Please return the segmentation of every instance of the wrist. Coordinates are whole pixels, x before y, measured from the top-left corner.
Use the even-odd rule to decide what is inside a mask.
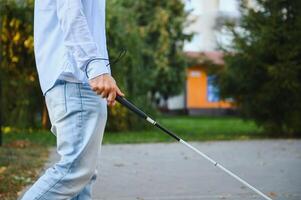
[[[92,60],[88,65],[86,69],[86,74],[88,79],[91,80],[99,76],[106,74],[110,74],[110,70],[109,69],[106,65],[107,61],[101,60]]]

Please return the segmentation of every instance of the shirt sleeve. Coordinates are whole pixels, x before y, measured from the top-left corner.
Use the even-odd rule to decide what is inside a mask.
[[[67,49],[71,54],[76,62],[77,66],[86,73],[88,79],[92,79],[97,76],[111,72],[107,66],[108,61],[102,59],[106,59],[101,55],[89,29],[87,19],[83,10],[82,0],[57,0],[57,13],[61,29],[63,33],[64,43]]]

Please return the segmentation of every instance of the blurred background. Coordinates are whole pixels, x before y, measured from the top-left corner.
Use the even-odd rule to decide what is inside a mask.
[[[196,141],[213,140],[238,140],[276,138],[299,138],[301,133],[301,3],[297,0],[170,0],[166,1],[152,0],[147,1],[127,0],[107,0],[106,26],[108,48],[111,60],[117,58],[120,52],[126,50],[126,54],[119,62],[112,65],[112,73],[128,99],[169,127],[185,139]],[[47,111],[38,80],[33,50],[33,20],[34,0],[0,0],[0,24],[1,29],[0,46],[0,145],[0,199],[14,199],[22,187],[32,182],[48,157],[48,147],[55,146],[55,138],[49,131],[50,126]],[[120,143],[167,142],[173,140],[154,130],[118,104],[114,107],[110,108],[104,143]]]

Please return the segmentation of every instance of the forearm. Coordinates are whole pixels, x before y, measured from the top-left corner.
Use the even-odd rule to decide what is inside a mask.
[[[89,79],[91,79],[102,74],[109,73],[109,69],[107,66],[108,61],[104,60],[107,59],[100,52],[96,44],[93,39],[91,32],[88,25],[87,19],[85,15],[83,10],[83,6],[81,0],[57,0],[57,13],[64,39],[64,43],[67,50],[76,62],[77,67],[84,71]]]

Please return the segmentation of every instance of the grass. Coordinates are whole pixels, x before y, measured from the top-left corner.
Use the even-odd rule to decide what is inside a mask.
[[[238,140],[249,139],[266,138],[266,135],[262,133],[262,130],[252,122],[248,121],[244,121],[238,118],[228,117],[217,118],[191,117],[184,116],[182,117],[162,117],[158,119],[161,124],[172,131],[185,140],[192,141],[224,140]],[[107,144],[124,143],[132,143],[165,142],[170,142],[175,141],[171,137],[163,133],[157,129],[152,127],[148,129],[143,131],[135,131],[115,133],[105,132],[103,143]]]
[[[4,134],[4,135],[3,139],[5,144],[9,144],[19,140],[24,141],[31,142],[29,143],[35,144],[38,146],[48,147],[53,146],[56,144],[56,139],[55,137],[50,131],[46,130],[40,130],[38,131],[26,132],[25,134],[24,132],[12,133]]]
[[[244,121],[238,118],[230,117],[211,118],[197,117],[190,117],[184,116],[182,117],[162,117],[158,119],[159,122],[182,138],[189,141],[227,140],[239,140],[263,138],[268,138],[255,123],[248,121]],[[150,125],[146,130],[136,131],[127,131],[115,133],[106,131],[104,136],[103,143],[106,144],[129,143],[139,143],[162,142],[170,142],[175,141],[171,137],[163,133]],[[7,143],[17,140],[24,140],[29,141],[35,144],[39,144],[45,146],[55,146],[55,137],[48,131],[36,131],[26,134],[11,133],[5,135],[4,140]]]
[[[33,131],[26,133],[12,133],[4,134],[4,146],[0,148],[0,200],[8,200],[17,199],[18,193],[25,186],[31,183],[36,179],[39,172],[48,156],[48,147],[55,145],[56,141],[55,136],[48,131]],[[247,122],[237,118],[226,117],[220,118],[188,117],[185,116],[181,117],[161,117],[158,121],[163,125],[174,132],[179,136],[185,140],[192,141],[223,140],[228,140],[233,139],[237,140],[246,139],[264,138],[266,137],[258,127],[252,122]],[[171,137],[161,132],[155,128],[149,127],[148,129],[141,131],[122,132],[118,133],[106,132],[103,141],[104,144],[130,143],[167,142],[175,141]]]
[[[197,117],[190,117],[184,116],[182,117],[162,117],[158,119],[161,124],[175,133],[182,138],[189,141],[227,140],[241,140],[248,139],[267,138],[260,128],[250,121],[245,121],[238,118],[230,117],[211,118]],[[103,142],[104,144],[127,143],[139,143],[162,142],[172,142],[173,138],[163,133],[150,125],[146,130],[136,131],[127,131],[115,133],[106,131],[104,137]],[[5,134],[4,139],[5,144],[18,140],[24,140],[32,142],[33,144],[37,144],[45,146],[54,146],[56,141],[54,136],[48,131],[35,131],[25,134],[15,133]]]
[[[19,196],[19,192],[27,185],[32,183],[37,177],[48,156],[48,149],[44,146],[38,145],[27,141],[21,140],[17,140],[7,144],[0,148],[0,200],[15,200]]]

